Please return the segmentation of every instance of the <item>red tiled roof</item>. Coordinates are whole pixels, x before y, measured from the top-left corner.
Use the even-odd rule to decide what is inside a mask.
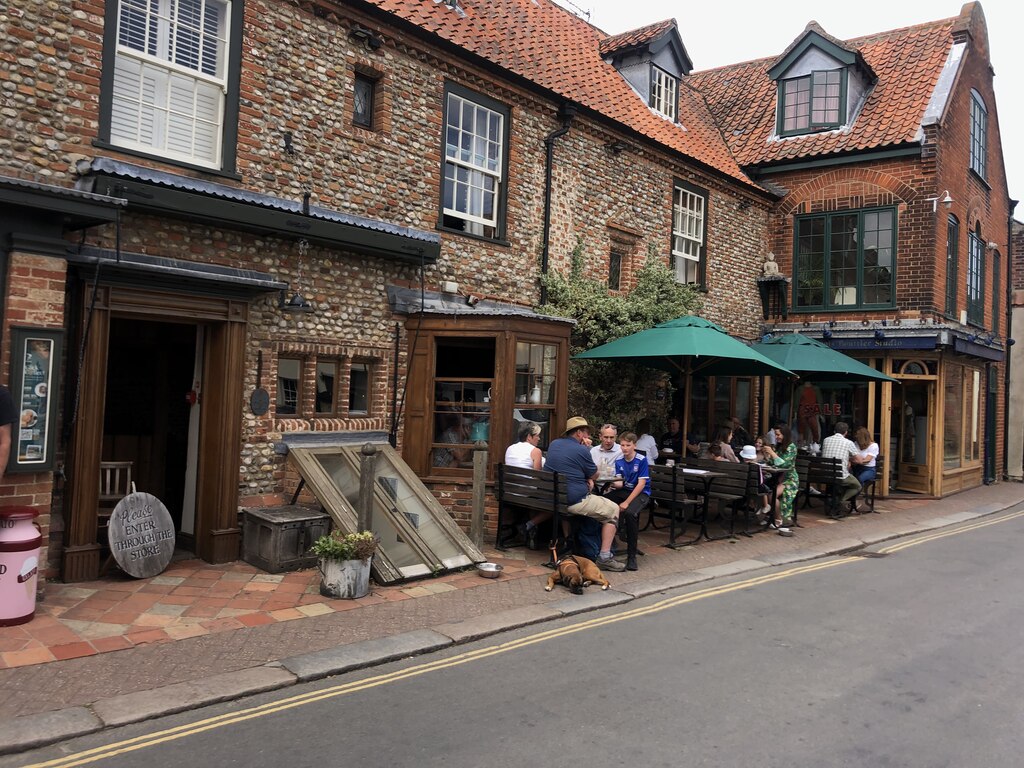
[[[490,61],[521,77],[620,123],[624,127],[698,161],[744,184],[756,186],[740,169],[724,141],[701,95],[682,85],[679,95],[679,125],[657,115],[612,66],[601,59],[600,45],[609,36],[549,0],[459,0],[460,11],[432,0],[365,0],[371,4]]]
[[[619,50],[648,43],[657,39],[666,32],[675,27],[676,23],[674,19],[668,19],[639,28],[605,38],[600,42],[600,54],[605,57]]]
[[[743,166],[772,163],[853,151],[891,147],[917,140],[922,120],[953,42],[951,35],[956,17],[840,42],[843,46],[858,51],[878,79],[850,129],[774,139],[776,124],[776,84],[766,73],[778,56],[690,74],[685,80],[704,96],[738,162]]]

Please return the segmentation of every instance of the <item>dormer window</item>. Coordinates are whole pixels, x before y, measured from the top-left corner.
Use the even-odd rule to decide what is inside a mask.
[[[846,70],[842,69],[813,71],[808,75],[781,81],[779,85],[779,134],[790,135],[838,128],[846,122],[845,110]]]
[[[794,136],[848,127],[854,122],[877,77],[858,50],[830,36],[814,22],[810,22],[802,35],[795,40],[767,71],[768,77],[777,84],[777,106],[776,135],[780,137]]]
[[[678,83],[677,78],[656,66],[652,66],[651,79],[651,98],[650,105],[656,112],[675,122],[677,113]]]

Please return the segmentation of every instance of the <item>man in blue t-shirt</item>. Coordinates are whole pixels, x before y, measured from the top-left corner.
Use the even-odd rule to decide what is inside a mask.
[[[602,531],[600,551],[596,563],[601,570],[622,571],[626,567],[612,558],[611,548],[617,529],[619,508],[613,501],[591,492],[598,475],[598,470],[587,447],[590,439],[590,427],[583,417],[572,417],[567,422],[564,436],[549,443],[545,466],[546,470],[559,473],[566,482],[569,513],[593,518],[602,523]]]
[[[638,570],[636,557],[639,528],[638,522],[640,513],[650,505],[650,485],[649,464],[647,458],[636,451],[637,435],[631,432],[624,432],[619,441],[623,456],[615,461],[615,474],[623,479],[614,482],[605,497],[617,503],[624,523],[627,547],[626,570]]]

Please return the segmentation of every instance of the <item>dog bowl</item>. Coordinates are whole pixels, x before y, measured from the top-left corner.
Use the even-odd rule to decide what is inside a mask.
[[[485,578],[497,578],[503,570],[503,566],[496,563],[486,562],[482,562],[476,564],[477,571],[479,575]]]

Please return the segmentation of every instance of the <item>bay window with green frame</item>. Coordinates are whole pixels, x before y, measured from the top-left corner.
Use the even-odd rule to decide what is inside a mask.
[[[801,216],[796,220],[794,238],[794,310],[839,311],[862,308],[888,308],[894,306],[895,292],[896,209],[892,208],[878,208]]]

